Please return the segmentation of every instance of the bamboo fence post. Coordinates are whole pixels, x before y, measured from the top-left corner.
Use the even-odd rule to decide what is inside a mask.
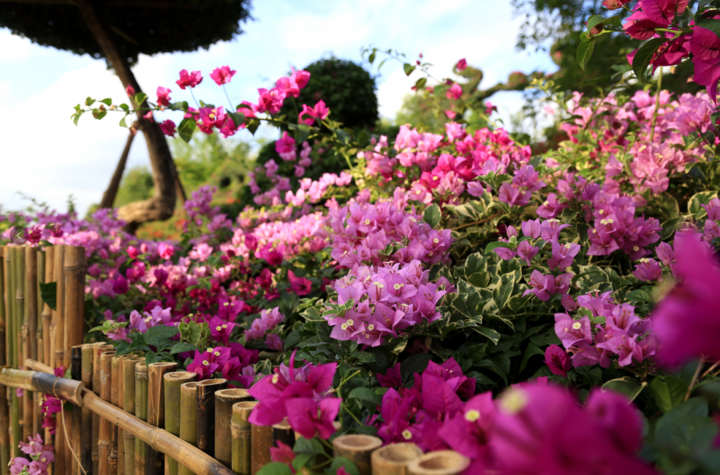
[[[240,475],[250,475],[251,471],[251,426],[248,419],[257,402],[250,401],[233,404],[232,411],[231,427],[232,433],[232,470]]]
[[[152,426],[131,415],[98,397],[92,392],[84,389],[82,382],[56,377],[48,373],[52,371],[49,367],[36,363],[28,365],[41,371],[27,371],[7,369],[0,371],[0,383],[10,387],[26,389],[52,393],[63,400],[67,400],[87,408],[94,413],[101,414],[103,418],[114,421],[114,424],[128,431],[138,439],[151,446],[156,450],[174,458],[198,475],[235,475],[233,472],[200,450],[164,430]]]
[[[28,341],[28,316],[26,298],[25,255],[25,247],[14,247],[14,259],[16,260],[15,275],[16,279],[15,283],[16,287],[15,297],[16,301],[16,318],[15,329],[17,333],[17,343],[16,368],[21,368],[25,358],[26,352],[29,352]],[[28,409],[32,411],[30,404],[29,392],[23,391],[22,397],[18,398],[19,412],[19,428],[18,439],[25,440],[31,436],[32,420],[29,425],[26,422]]]
[[[37,315],[38,311],[37,276],[37,250],[32,247],[24,247],[25,255],[25,295],[27,326],[27,332],[25,338],[24,356],[23,361],[28,358],[37,360]],[[27,392],[24,396],[24,411],[25,417],[24,434],[25,438],[30,437],[37,433],[35,429],[39,426],[36,419],[39,414],[38,407],[35,403],[35,392]]]
[[[180,412],[183,416],[180,420],[179,435],[181,439],[196,447],[197,439],[197,420],[196,397],[197,382],[190,382],[181,384],[180,394]],[[178,475],[192,475],[192,470],[181,464],[178,468]]]
[[[413,461],[408,464],[408,475],[457,475],[466,470],[470,463],[468,458],[452,450],[444,450],[442,451],[430,452]]]
[[[148,366],[148,423],[159,428],[164,429],[165,423],[165,405],[164,382],[163,376],[177,369],[177,363],[172,362],[163,362],[161,363],[153,363]],[[164,471],[164,456],[148,446],[146,454],[146,475],[163,475]]]
[[[181,411],[181,385],[188,382],[192,382],[197,376],[195,372],[180,371],[164,374],[164,381],[165,409],[165,430],[176,436],[180,436],[180,421],[183,414]],[[165,459],[166,475],[178,475],[178,462],[166,455]]]
[[[85,249],[82,247],[66,245],[64,248],[63,271],[64,311],[63,311],[65,323],[64,336],[64,348],[66,352],[64,358],[66,366],[69,362],[70,356],[67,351],[72,347],[83,343],[84,333],[84,295],[85,273]]]
[[[217,379],[210,379],[199,382],[196,388],[197,420],[197,447],[212,456],[214,453],[214,444],[215,440],[214,436],[215,426],[215,392],[227,388],[227,380],[219,378]]]
[[[59,368],[65,364],[64,356],[65,344],[65,309],[64,304],[65,298],[65,294],[64,290],[65,286],[63,270],[65,251],[65,245],[55,246],[54,274],[56,286],[55,345],[54,367]]]
[[[11,333],[7,335],[7,340],[12,344],[9,365],[13,368],[19,368],[18,353],[18,348],[21,316],[23,308],[22,302],[18,302],[18,287],[21,281],[20,272],[19,253],[20,249],[16,246],[10,247],[11,260],[12,284],[9,297],[13,303],[13,314],[11,315],[12,327]],[[11,449],[15,458],[21,455],[18,445],[22,436],[21,429],[22,409],[18,398],[15,391],[10,391],[11,401],[10,415],[11,419],[10,433],[11,443]]]
[[[130,414],[136,415],[135,402],[135,367],[138,362],[143,361],[143,358],[135,356],[128,356],[123,362],[123,409]],[[135,465],[135,437],[127,431],[123,431],[124,456],[125,460],[124,465],[125,471],[124,475],[134,475]]]
[[[348,458],[356,464],[360,475],[371,475],[371,453],[382,445],[382,440],[377,437],[366,435],[346,435],[335,438],[333,442],[334,456]]]
[[[111,464],[110,456],[112,435],[113,427],[109,420],[102,417],[100,419],[98,449],[99,463],[99,473],[103,475],[116,475],[117,464]],[[106,351],[101,354],[100,361],[100,398],[107,402],[111,402],[112,380],[112,360],[115,355],[115,351]]]
[[[374,451],[371,456],[372,473],[376,475],[408,475],[407,467],[409,463],[420,458],[424,454],[414,443],[395,443],[380,448]]]
[[[147,401],[148,395],[148,368],[145,362],[136,363],[135,372],[135,388],[136,392],[135,403],[135,415],[141,420],[147,422],[148,405]],[[141,440],[136,438],[135,455],[135,475],[145,475],[146,471],[146,444]]]
[[[114,405],[119,407],[121,378],[121,368],[123,356],[114,356],[111,361],[111,379],[110,402]],[[110,472],[116,474],[120,475],[125,472],[120,470],[120,457],[118,428],[111,424],[111,432],[109,458]],[[124,471],[124,463],[123,468]]]
[[[6,345],[7,303],[6,290],[5,286],[6,282],[6,272],[5,259],[6,247],[0,247],[0,297],[3,301],[0,301],[0,367],[5,366],[7,362],[6,354],[7,350]],[[10,425],[9,420],[9,411],[7,395],[8,390],[5,386],[0,384],[0,467],[7,467],[10,460],[10,439],[8,429]]]
[[[286,418],[280,423],[273,426],[273,439],[275,443],[281,442],[287,445],[292,448],[294,446],[296,438],[295,433],[292,429]]]
[[[87,475],[92,472],[92,423],[93,419],[92,414],[86,407],[82,407],[81,412],[82,419],[81,430],[81,446],[80,451],[81,467]],[[81,352],[81,380],[87,388],[93,389],[93,362],[96,345],[89,344],[82,347]]]
[[[224,464],[226,467],[231,468],[232,464],[232,432],[231,428],[232,408],[235,403],[252,400],[252,398],[246,389],[236,388],[218,390],[215,394],[215,403],[214,458]]]
[[[128,355],[123,355],[118,357],[118,361],[117,376],[118,380],[117,385],[117,401],[116,406],[119,408],[124,410],[124,362],[128,357]],[[118,464],[117,475],[125,475],[124,439],[124,433],[122,429],[118,427],[117,430],[117,439],[115,445],[117,449]]]
[[[112,345],[108,345],[103,343],[99,343],[94,346],[95,350],[93,354],[93,370],[92,387],[95,394],[100,395],[101,387],[101,365],[100,363],[103,352],[108,351],[112,351]],[[93,474],[99,474],[99,453],[100,425],[100,415],[93,413],[92,418],[92,429],[91,452],[92,468]]]
[[[71,460],[71,473],[74,475],[81,475],[81,446],[82,412],[80,407],[73,407],[72,416],[72,433],[71,446],[75,455]],[[84,345],[76,345],[71,348],[71,378],[76,381],[82,381],[82,349]]]
[[[271,462],[271,458],[270,449],[273,445],[273,430],[271,426],[261,426],[251,425],[251,474],[255,475],[262,467]]]
[[[53,316],[53,310],[49,307],[47,303],[44,303],[42,312],[43,332],[43,361],[46,365],[51,366],[53,365],[54,346],[53,341],[53,336],[51,331]],[[54,281],[54,247],[48,247],[45,252],[44,266],[45,270],[45,277],[44,282],[49,283]]]
[[[44,355],[44,332],[42,316],[44,306],[41,296],[40,283],[44,282],[44,276],[45,270],[44,261],[45,253],[38,249],[36,253],[36,279],[35,291],[37,304],[35,317],[36,335],[36,353],[31,357],[37,361],[43,361]],[[34,419],[33,434],[43,434],[42,423],[42,416],[40,404],[41,404],[43,395],[39,392],[35,392],[33,401],[34,409]]]

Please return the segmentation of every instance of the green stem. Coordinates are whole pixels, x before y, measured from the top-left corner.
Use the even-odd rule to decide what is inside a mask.
[[[222,87],[226,97],[230,106],[230,111],[232,112],[236,112],[236,111],[230,98],[229,97],[225,84],[223,84]]]
[[[651,123],[651,132],[650,141],[652,142],[654,139],[655,128],[656,118],[658,113],[660,97],[660,93],[662,88],[662,84],[663,70],[661,66],[659,69],[658,85],[656,94],[655,107]]]
[[[349,410],[345,403],[341,403],[341,407],[349,414],[350,414],[353,419],[359,424],[357,425],[363,426],[363,423],[357,418],[353,412]]]

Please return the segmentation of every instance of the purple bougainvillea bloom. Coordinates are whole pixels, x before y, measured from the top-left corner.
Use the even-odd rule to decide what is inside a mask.
[[[278,351],[282,351],[284,347],[283,342],[280,337],[276,334],[268,334],[266,338],[266,344],[271,350]]]
[[[186,70],[180,70],[180,79],[176,82],[180,88],[184,90],[187,87],[193,88],[202,82],[203,79],[200,71],[194,71],[190,73]]]
[[[690,51],[693,55],[693,60],[695,67],[695,71],[693,79],[697,84],[706,86],[708,94],[710,95],[711,100],[716,101],[717,94],[718,80],[720,80],[720,39],[715,33],[708,29],[696,25],[693,29],[693,34],[689,44]]]
[[[572,363],[565,350],[556,345],[549,345],[545,352],[545,362],[552,373],[558,375],[565,377],[567,377],[567,373],[572,367]]]
[[[657,306],[650,317],[660,346],[658,356],[663,363],[670,364],[680,363],[693,357],[703,357],[715,361],[720,359],[720,319],[720,300],[717,295],[720,290],[720,269],[714,256],[710,255],[701,243],[687,235],[682,237],[683,246],[675,251],[676,265],[676,275],[682,280]]]
[[[574,258],[579,252],[581,247],[579,244],[571,243],[560,244],[558,241],[554,240],[552,243],[552,256],[548,261],[548,265],[551,270],[558,270],[563,271],[572,264]]]
[[[586,403],[586,410],[602,427],[608,434],[618,450],[631,456],[635,454],[642,444],[642,420],[636,408],[623,396],[612,391],[606,391],[596,388],[591,391]]]
[[[589,318],[585,316],[578,320],[575,320],[567,314],[558,312],[555,316],[555,332],[562,342],[565,349],[569,349],[579,342],[583,341],[592,342],[592,337],[591,325]]]
[[[336,430],[333,423],[339,411],[342,400],[339,398],[328,398],[321,400],[318,404],[313,398],[294,398],[286,402],[288,422],[292,428],[306,439],[312,439],[317,433],[321,439],[328,439]]]
[[[299,296],[303,296],[310,293],[312,284],[310,280],[302,277],[296,277],[293,271],[289,269],[288,274],[288,279],[290,283],[290,289],[294,292]]]
[[[215,81],[218,86],[229,83],[234,75],[236,74],[236,71],[229,68],[229,66],[223,66],[213,70],[210,74],[210,77]]]
[[[212,339],[226,346],[229,342],[229,338],[236,323],[229,322],[224,320],[219,317],[215,316],[210,320],[209,325],[211,332]]]
[[[539,219],[534,220],[530,220],[521,222],[521,228],[524,235],[525,236],[535,239],[539,238],[541,234],[541,223]]]
[[[662,270],[658,262],[651,258],[642,258],[636,266],[635,270],[633,271],[633,275],[640,280],[645,282],[662,281]]]
[[[272,243],[268,243],[262,248],[258,251],[257,255],[261,258],[266,260],[270,266],[277,266],[281,264],[284,256],[283,252],[282,247],[277,248],[273,249]]]
[[[221,365],[210,361],[210,355],[206,352],[200,352],[196,350],[193,362],[187,367],[187,371],[198,373],[198,379],[201,380],[208,379]]]
[[[521,241],[518,245],[517,253],[518,257],[524,260],[529,267],[531,265],[531,261],[535,255],[539,252],[539,248],[531,245],[528,241]]]
[[[489,450],[488,443],[495,411],[495,406],[490,391],[471,398],[465,405],[464,410],[453,418],[448,420],[438,432],[440,436],[452,449],[473,460],[477,460],[483,464],[489,464]]]
[[[271,460],[274,462],[279,462],[283,463],[288,466],[293,473],[295,473],[295,469],[293,468],[292,463],[295,457],[295,454],[292,448],[280,441],[276,441],[277,447],[270,447]]]
[[[386,375],[376,374],[376,376],[381,387],[394,388],[402,386],[401,367],[401,363],[396,363],[394,367],[387,370]]]

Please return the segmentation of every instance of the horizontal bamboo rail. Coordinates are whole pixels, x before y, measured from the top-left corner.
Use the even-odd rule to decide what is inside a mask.
[[[235,475],[232,471],[216,460],[199,449],[164,430],[155,427],[103,400],[92,392],[85,389],[82,381],[74,381],[45,374],[41,377],[35,375],[42,374],[36,371],[23,371],[4,369],[0,374],[0,384],[15,388],[26,388],[30,390],[43,391],[48,387],[66,388],[79,387],[81,395],[77,400],[72,402],[86,408],[136,437],[157,451],[169,456],[188,468],[197,475]],[[29,359],[26,363],[30,368],[41,367],[38,363]],[[37,381],[43,381],[43,386],[36,384]]]

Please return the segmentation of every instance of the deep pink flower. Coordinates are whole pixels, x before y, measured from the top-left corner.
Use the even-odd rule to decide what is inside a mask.
[[[289,269],[288,274],[288,279],[290,283],[291,290],[299,296],[303,296],[309,294],[311,291],[311,281],[305,278],[300,277],[296,277],[293,271]]]
[[[556,270],[563,271],[572,264],[574,258],[580,250],[580,244],[570,243],[561,244],[556,240],[552,240],[552,256],[548,261],[548,265],[551,270]]]
[[[273,249],[272,243],[268,243],[262,248],[258,251],[257,256],[262,259],[266,260],[270,266],[277,266],[281,264],[283,260],[284,255],[282,247],[283,246]]]
[[[170,97],[169,95],[171,91],[170,89],[163,87],[158,87],[157,92],[157,101],[158,105],[163,106],[169,106],[170,102]]]
[[[465,58],[463,58],[458,61],[455,66],[458,71],[462,71],[466,69],[467,67],[467,63]]]
[[[229,342],[229,338],[235,325],[235,323],[228,321],[226,321],[216,316],[210,320],[209,325],[211,331],[211,335],[214,340],[226,346]]]
[[[572,367],[572,363],[565,350],[556,345],[549,345],[545,352],[545,362],[553,374],[560,375],[567,378],[567,373]]]
[[[198,379],[202,380],[210,378],[212,374],[220,367],[220,365],[211,361],[211,354],[207,352],[202,352],[196,351],[193,362],[187,367],[187,371],[198,373]]]
[[[193,88],[202,82],[203,79],[200,71],[194,71],[191,73],[184,69],[180,71],[180,79],[176,82],[180,88],[184,90],[187,87]]]
[[[276,141],[275,146],[276,151],[284,161],[291,161],[297,158],[295,145],[295,139],[288,134],[287,132],[283,132],[282,137]]]
[[[645,282],[662,281],[662,270],[658,262],[651,258],[642,258],[633,272],[633,275],[640,280]]]
[[[312,439],[317,433],[321,439],[328,439],[336,430],[333,423],[339,411],[342,400],[339,398],[328,398],[321,400],[318,404],[313,398],[294,398],[286,402],[289,423],[294,430],[307,439]]]
[[[260,95],[257,108],[257,112],[267,112],[271,114],[279,113],[286,95],[276,88],[269,90],[261,88],[258,91]]]
[[[311,75],[308,71],[302,70],[297,70],[296,72],[294,69],[290,77],[293,82],[297,85],[299,89],[303,89],[309,81]]]
[[[451,419],[447,420],[438,433],[443,440],[454,450],[469,458],[487,466],[491,460],[489,454],[489,439],[492,427],[492,422],[496,411],[491,392],[487,392],[474,397],[466,403],[463,411]]]
[[[270,447],[271,460],[274,462],[279,462],[283,463],[288,466],[293,474],[296,473],[294,467],[293,469],[292,463],[295,457],[295,454],[292,448],[282,442],[278,440],[276,443],[277,447]]]
[[[171,137],[175,137],[176,131],[176,124],[172,120],[168,119],[164,121],[157,124],[159,126],[164,135]]]
[[[695,67],[695,72],[693,78],[695,83],[706,86],[710,99],[716,102],[718,81],[720,78],[720,38],[712,31],[696,25],[693,29],[693,33],[690,43],[690,51],[693,55],[693,60]]]
[[[462,95],[463,91],[460,85],[456,83],[454,83],[446,93],[446,96],[448,99],[455,100],[459,99]]]
[[[518,245],[517,252],[517,256],[525,261],[528,266],[531,266],[531,261],[535,255],[539,252],[539,248],[531,245],[528,241],[521,241]]]
[[[210,77],[215,81],[218,86],[229,83],[234,75],[236,74],[236,71],[229,68],[229,66],[223,66],[213,70],[210,74]]]
[[[158,253],[161,259],[167,260],[171,259],[174,253],[174,246],[170,245],[163,242],[158,245]]]
[[[284,344],[279,335],[275,334],[268,334],[265,342],[268,347],[272,350],[277,351],[282,351],[284,348]]]
[[[319,120],[323,120],[327,118],[330,112],[330,110],[326,106],[325,102],[321,100],[312,108],[303,103],[302,110],[299,115],[298,121],[307,125],[312,125],[315,121],[315,119]],[[310,117],[303,119],[303,115],[307,115]]]
[[[130,259],[135,259],[139,256],[140,252],[133,246],[128,246],[127,250],[126,251]]]
[[[125,87],[125,89],[127,96],[131,98],[135,95],[135,91],[133,86],[129,85]]]
[[[30,455],[36,455],[41,453],[43,448],[43,440],[39,434],[37,434],[33,437],[29,435],[27,443],[20,441],[19,445],[21,452]]]

